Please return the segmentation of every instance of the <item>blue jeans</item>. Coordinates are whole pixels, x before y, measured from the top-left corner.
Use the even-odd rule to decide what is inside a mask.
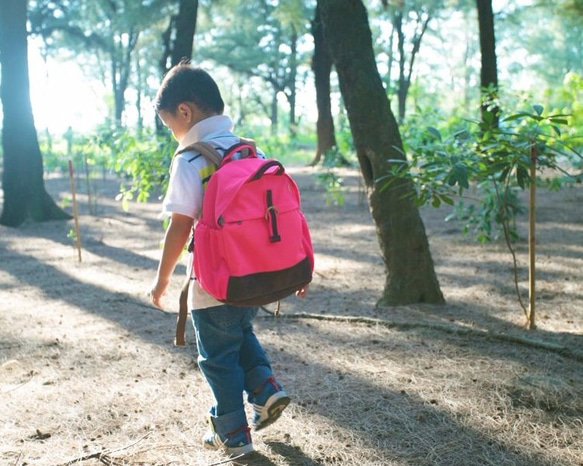
[[[244,407],[243,392],[251,393],[273,375],[268,358],[253,332],[252,321],[258,311],[258,307],[242,307],[225,305],[191,311],[196,335],[198,351],[198,364],[211,389],[216,403],[209,409],[218,433],[230,432],[247,423]]]

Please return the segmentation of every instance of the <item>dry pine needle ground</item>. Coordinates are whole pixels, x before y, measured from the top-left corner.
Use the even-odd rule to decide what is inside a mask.
[[[113,200],[117,182],[95,180],[98,216],[86,215],[81,193],[83,262],[79,264],[68,233],[71,223],[32,224],[17,230],[0,228],[0,465],[108,464],[113,465],[357,465],[583,465],[583,442],[583,336],[583,215],[577,207],[583,198],[581,188],[541,197],[539,212],[539,330],[530,333],[522,329],[523,318],[512,292],[510,259],[502,244],[480,246],[460,234],[457,226],[443,223],[444,211],[423,211],[438,276],[448,303],[445,307],[419,306],[379,309],[373,305],[382,291],[383,271],[373,226],[366,208],[360,204],[356,171],[342,173],[349,184],[344,207],[325,207],[325,195],[315,185],[309,168],[294,169],[303,192],[304,208],[313,232],[318,265],[310,297],[302,303],[292,298],[283,302],[284,319],[262,313],[255,327],[293,401],[279,422],[254,436],[257,454],[225,463],[225,457],[200,447],[210,395],[197,367],[192,334],[185,349],[172,347],[175,302],[184,267],[178,267],[166,314],[149,307],[145,294],[156,267],[162,233],[155,204],[135,205],[125,214]],[[67,180],[51,179],[46,182],[55,197],[66,196]],[[524,245],[518,245],[519,257],[526,265]]]

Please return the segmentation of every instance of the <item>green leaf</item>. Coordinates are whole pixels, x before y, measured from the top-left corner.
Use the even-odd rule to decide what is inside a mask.
[[[454,204],[454,202],[452,198],[444,194],[440,194],[439,196],[441,200],[442,201],[447,204],[453,206]]]
[[[520,188],[523,189],[525,188],[526,184],[529,179],[528,171],[522,166],[518,166],[517,169],[516,173],[517,177],[517,182]]]
[[[428,133],[430,134],[439,141],[442,141],[442,139],[440,131],[434,127],[431,127],[431,126],[427,128]]]
[[[528,113],[524,112],[521,112],[514,114],[504,117],[503,121],[508,122],[517,120],[523,118],[528,117],[532,117],[532,115]]]
[[[557,118],[553,117],[548,120],[555,124],[560,125],[568,126],[569,125],[569,121],[567,119],[561,118]]]
[[[464,188],[468,189],[469,187],[468,172],[466,166],[460,163],[456,163],[452,168],[449,174],[448,183],[451,187],[457,184]]]
[[[539,117],[540,116],[542,115],[544,109],[542,105],[536,104],[534,106],[533,104],[533,108]]]

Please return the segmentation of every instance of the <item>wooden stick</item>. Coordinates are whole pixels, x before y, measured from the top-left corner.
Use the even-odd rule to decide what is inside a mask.
[[[536,206],[536,174],[537,152],[534,143],[531,149],[530,184],[529,195],[529,303],[528,328],[532,330],[536,328],[535,306],[536,300],[536,242],[535,228]]]
[[[76,199],[75,186],[73,170],[72,161],[69,159],[68,164],[70,179],[70,183],[72,195],[73,209],[74,214],[75,230],[75,241],[78,252],[78,258],[79,262],[82,262],[81,249],[81,240],[79,227],[78,212],[77,204]]]
[[[130,448],[134,446],[143,440],[150,435],[153,431],[148,431],[148,432],[135,441],[128,445],[114,450],[105,449],[98,452],[88,454],[74,459],[65,463],[60,464],[59,466],[70,466],[77,463],[88,460],[92,459],[96,459],[105,464],[115,465],[119,463],[115,463],[115,458],[111,458],[110,455]]]
[[[583,352],[576,348],[564,346],[553,342],[535,339],[504,333],[489,330],[458,325],[445,324],[440,322],[425,322],[415,321],[411,322],[393,321],[376,318],[361,316],[344,316],[324,314],[318,314],[301,312],[297,313],[282,314],[276,318],[274,315],[260,316],[260,318],[267,319],[284,319],[291,320],[310,319],[322,321],[328,321],[340,323],[349,323],[371,325],[376,325],[390,329],[397,329],[406,331],[413,329],[425,329],[439,331],[450,334],[461,336],[467,336],[471,338],[478,337],[493,340],[498,340],[506,342],[520,344],[525,346],[557,353],[564,357],[579,361],[583,361]]]
[[[91,215],[95,215],[94,209],[94,205],[93,205],[91,189],[90,177],[90,173],[88,161],[87,154],[84,154],[84,164],[86,181],[87,189],[88,200],[89,212]]]

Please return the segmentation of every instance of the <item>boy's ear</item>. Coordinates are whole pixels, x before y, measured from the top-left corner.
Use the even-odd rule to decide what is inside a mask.
[[[184,103],[180,103],[178,106],[178,115],[186,121],[188,122],[192,121],[192,110],[188,104]]]

